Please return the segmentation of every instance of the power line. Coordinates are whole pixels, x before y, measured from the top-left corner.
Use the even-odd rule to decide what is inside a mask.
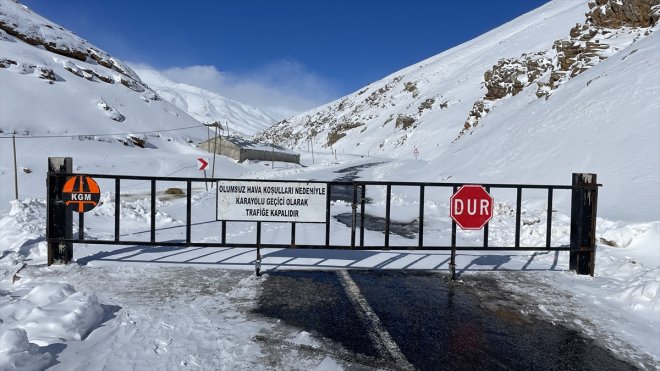
[[[95,134],[78,134],[56,135],[45,135],[23,136],[0,136],[0,139],[11,139],[15,137],[21,139],[27,139],[50,138],[70,138],[90,136],[119,136],[135,134],[145,134],[174,131],[190,129],[195,128],[200,128],[204,126],[196,125],[194,126],[178,128],[158,130],[138,132],[115,133]]]

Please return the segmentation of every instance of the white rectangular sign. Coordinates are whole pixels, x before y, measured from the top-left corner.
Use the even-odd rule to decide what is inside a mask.
[[[291,182],[228,181],[227,181],[217,181],[217,220],[250,221],[300,222],[305,223],[322,223],[326,221],[326,207],[327,183]]]

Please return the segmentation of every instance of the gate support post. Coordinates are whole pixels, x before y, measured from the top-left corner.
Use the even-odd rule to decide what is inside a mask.
[[[357,212],[357,192],[358,188],[356,182],[353,182],[352,189],[352,211],[351,234],[351,250],[355,249],[356,235]]]
[[[449,267],[452,282],[456,279],[456,244],[457,232],[456,221],[452,219],[451,252]],[[457,186],[453,186],[453,194],[457,193],[458,188]]]
[[[595,267],[596,220],[598,188],[597,187],[597,178],[596,174],[581,173],[573,173],[572,180],[572,186],[571,217],[570,244],[571,249],[576,249],[579,251],[570,251],[569,269],[577,271],[575,272],[580,275],[594,275]]]
[[[52,240],[54,239],[72,239],[72,211],[68,210],[62,197],[62,191],[68,175],[72,173],[72,157],[48,157],[48,163],[47,186],[47,224],[46,233],[48,249],[47,264],[67,264],[72,260],[73,252],[73,244],[69,242],[58,242]]]

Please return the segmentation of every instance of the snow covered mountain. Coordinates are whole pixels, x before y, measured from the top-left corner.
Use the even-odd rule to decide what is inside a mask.
[[[1,98],[2,109],[0,119],[3,133],[41,134],[126,132],[176,128],[195,125],[196,121],[180,110],[159,98],[155,92],[148,88],[127,65],[67,30],[34,13],[24,6],[9,0],[2,0],[0,10],[0,39],[2,43],[0,69],[2,85]],[[197,133],[204,133],[201,124]]]
[[[277,121],[258,108],[225,98],[218,94],[198,87],[175,82],[157,71],[137,66],[132,68],[148,86],[153,89],[164,99],[186,112],[199,121],[206,124],[217,122],[224,127],[228,124],[230,133],[242,136],[250,136],[273,125]]]
[[[141,80],[135,72],[124,63],[69,31],[36,14],[23,5],[11,0],[0,0],[0,138],[0,174],[0,203],[7,206],[7,201],[14,198],[12,140],[6,138],[16,134],[17,157],[19,172],[19,184],[23,197],[44,194],[43,179],[46,169],[46,156],[73,156],[75,169],[92,173],[101,172],[143,173],[147,168],[150,174],[179,174],[196,175],[195,157],[204,153],[193,146],[207,137],[207,129],[187,113],[161,98]]]
[[[593,172],[603,185],[598,215],[631,220],[660,220],[660,201],[656,195],[660,185],[660,40],[657,33],[660,4],[657,0],[579,1],[555,0],[471,41],[392,74],[334,102],[282,121],[272,128],[256,136],[257,141],[275,136],[286,146],[304,150],[310,140],[314,145],[346,153],[413,160],[415,148],[423,161],[401,161],[378,174],[382,179],[405,178],[413,173],[424,173],[427,181],[438,181],[567,183],[572,172]]]

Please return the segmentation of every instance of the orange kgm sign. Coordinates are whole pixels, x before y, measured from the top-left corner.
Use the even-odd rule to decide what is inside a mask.
[[[100,189],[97,183],[89,176],[79,175],[80,176],[75,176],[67,180],[63,188],[63,199],[68,208],[79,213],[87,212],[93,209],[98,203],[100,199]]]

